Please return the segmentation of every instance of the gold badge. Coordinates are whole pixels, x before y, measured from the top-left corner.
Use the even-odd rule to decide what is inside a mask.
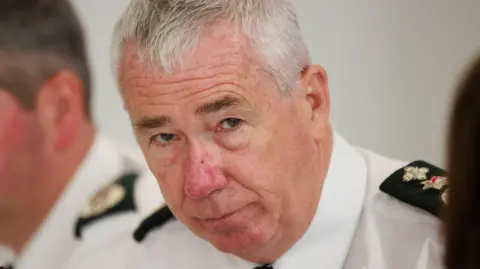
[[[434,176],[428,179],[426,174],[429,173],[429,168],[423,167],[419,167],[409,166],[404,168],[404,172],[403,179],[404,182],[409,182],[413,180],[418,180],[423,186],[423,190],[433,189],[432,188],[440,191],[444,189],[445,186],[448,186],[448,181],[446,177],[438,176]],[[448,199],[448,190],[443,192],[441,196],[442,201],[446,202]]]
[[[448,184],[447,179],[446,177],[436,176],[435,176],[427,180],[426,180],[421,183],[425,186],[423,186],[423,190],[426,190],[432,188],[439,190],[440,190],[445,186]]]
[[[124,187],[118,184],[112,184],[103,189],[99,192],[91,199],[89,203],[83,210],[81,214],[81,218],[88,218],[93,216],[98,215],[110,209],[119,203],[125,197],[126,193]]]
[[[421,167],[417,167],[409,166],[404,168],[405,173],[403,177],[403,181],[408,182],[414,180],[426,180],[427,178],[427,173],[429,172],[429,168]]]

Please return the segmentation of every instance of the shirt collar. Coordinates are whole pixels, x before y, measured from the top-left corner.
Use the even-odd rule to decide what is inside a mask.
[[[62,264],[76,245],[76,240],[74,236],[74,226],[77,220],[78,212],[84,205],[89,197],[110,181],[122,171],[122,160],[120,154],[110,142],[104,137],[97,135],[89,151],[83,161],[80,165],[75,175],[65,189],[63,193],[59,198],[38,231],[21,254],[16,266],[18,268],[55,268]]]
[[[0,244],[0,269],[2,265],[3,266],[4,266],[13,262],[15,257],[14,252],[10,247],[2,244]]]

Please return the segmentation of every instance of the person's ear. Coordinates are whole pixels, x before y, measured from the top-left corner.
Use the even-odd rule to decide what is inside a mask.
[[[69,148],[75,141],[85,120],[84,101],[84,87],[82,82],[76,74],[68,70],[64,70],[57,73],[51,77],[43,84],[39,90],[36,102],[36,109],[43,132],[46,145],[51,151],[63,151]]]
[[[328,85],[328,78],[325,70],[320,65],[312,65],[307,67],[302,71],[301,76],[299,93],[300,97],[304,99],[307,106],[307,112],[309,116],[311,130],[315,137],[320,138],[324,137],[325,131],[329,128],[330,106],[330,95]]]

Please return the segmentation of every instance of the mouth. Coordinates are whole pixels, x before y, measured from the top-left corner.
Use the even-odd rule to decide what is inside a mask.
[[[207,218],[200,220],[202,226],[206,229],[211,231],[220,232],[226,232],[234,230],[244,226],[244,222],[246,218],[250,215],[251,211],[246,209],[250,206],[246,205],[236,210],[223,215],[217,216],[211,218]]]
[[[225,214],[218,217],[208,218],[202,220],[208,222],[213,222],[221,220],[226,219],[231,216],[235,214],[236,212],[240,211],[243,207],[239,209],[230,213]]]

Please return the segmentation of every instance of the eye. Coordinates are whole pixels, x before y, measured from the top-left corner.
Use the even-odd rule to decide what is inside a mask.
[[[239,128],[244,122],[243,120],[236,118],[228,118],[221,121],[219,129],[221,129],[218,131],[233,131]]]
[[[163,145],[165,145],[172,141],[176,139],[176,135],[175,134],[167,133],[161,133],[151,137],[151,143],[155,143]]]

